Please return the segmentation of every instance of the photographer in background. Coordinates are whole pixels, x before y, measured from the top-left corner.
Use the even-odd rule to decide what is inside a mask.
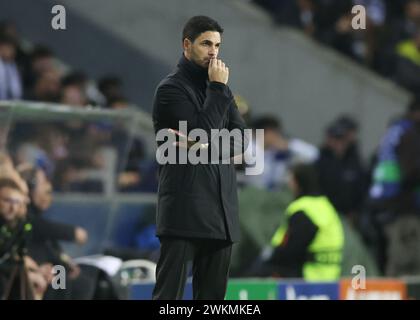
[[[0,291],[1,299],[41,299],[46,289],[48,280],[44,275],[39,267],[32,259],[27,256],[27,240],[31,230],[31,224],[26,221],[26,196],[17,183],[15,183],[12,179],[0,178]]]
[[[30,256],[40,265],[61,265],[65,267],[67,276],[66,289],[62,290],[53,290],[51,286],[47,289],[44,299],[92,299],[95,289],[97,273],[96,270],[83,270],[68,256],[63,251],[58,241],[73,241],[81,245],[86,243],[88,235],[86,231],[82,228],[60,223],[46,219],[42,214],[50,207],[52,200],[52,187],[45,174],[42,170],[29,166],[18,169],[28,185],[31,203],[28,209],[28,218],[31,222],[33,227],[31,239],[28,243],[28,251]]]

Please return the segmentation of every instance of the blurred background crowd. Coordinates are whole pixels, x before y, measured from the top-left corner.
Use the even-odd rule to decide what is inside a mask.
[[[286,25],[299,29],[312,38],[346,55],[383,76],[388,77],[414,93],[418,93],[420,86],[419,72],[420,22],[420,3],[416,0],[342,0],[338,1],[326,0],[284,0],[280,1],[272,0],[253,0],[265,9],[272,15],[275,22],[281,25]],[[356,5],[362,5],[366,10],[366,30],[353,30],[352,25],[352,8]]]

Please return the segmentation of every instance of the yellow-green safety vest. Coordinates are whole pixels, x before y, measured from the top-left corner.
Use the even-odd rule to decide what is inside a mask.
[[[341,272],[341,268],[342,254],[344,242],[344,233],[340,218],[337,212],[328,199],[324,196],[302,196],[294,201],[287,207],[286,212],[287,221],[294,214],[300,211],[304,212],[309,219],[318,227],[317,233],[308,248],[308,252],[311,259],[304,263],[303,268],[303,276],[306,281],[333,281],[339,279]],[[272,238],[271,245],[275,247],[279,246],[282,242],[288,227],[286,223],[279,227]]]
[[[415,41],[411,40],[406,40],[398,44],[396,49],[398,54],[409,60],[415,64],[419,66],[420,66],[420,51],[417,47]]]

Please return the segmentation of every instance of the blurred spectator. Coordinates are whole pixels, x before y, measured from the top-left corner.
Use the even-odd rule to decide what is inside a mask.
[[[97,273],[92,270],[85,272],[68,256],[63,252],[58,240],[73,241],[81,245],[85,244],[88,236],[86,231],[82,228],[51,221],[43,217],[44,212],[49,208],[52,202],[52,187],[42,170],[36,169],[29,166],[21,170],[22,175],[28,184],[31,203],[28,213],[28,217],[32,224],[32,236],[28,244],[28,254],[39,264],[63,265],[66,269],[66,288],[63,290],[55,290],[51,287],[48,287],[44,299],[92,299],[95,289]]]
[[[79,85],[75,84],[66,84],[62,86],[62,90],[61,94],[60,103],[72,106],[81,107],[83,107],[87,105],[87,99],[83,90]]]
[[[114,188],[115,182],[113,177],[116,171],[117,164],[125,161],[118,161],[117,152],[113,143],[113,137],[114,129],[112,124],[105,121],[92,123],[88,123],[76,121],[66,123],[63,127],[68,138],[68,157],[62,159],[57,164],[56,174],[54,178],[54,186],[60,191],[99,192],[103,192]],[[125,140],[123,147],[129,142],[129,140]]]
[[[313,8],[313,2],[309,0],[310,1],[284,0],[280,1],[276,0],[254,0],[257,4],[261,6],[269,12],[273,17],[276,22],[282,25],[289,25],[300,29],[303,25],[308,24],[313,20],[313,13],[311,9]]]
[[[50,264],[45,264],[40,266],[28,255],[24,256],[25,268],[26,266],[29,282],[31,283],[31,287],[33,294],[33,298],[36,300],[42,300],[48,285],[52,282],[53,278],[53,266]]]
[[[384,24],[386,15],[385,6],[382,0],[363,0],[341,1],[319,0],[320,6],[318,7],[319,13],[319,18],[317,22],[318,30],[316,36],[320,41],[330,45],[339,51],[355,59],[370,66],[377,48],[377,39],[379,30]],[[353,5],[363,5],[366,9],[367,17],[366,26],[366,30],[354,30],[352,26],[353,15],[351,11]]]
[[[28,236],[32,226],[26,222],[25,216],[22,216],[22,212],[27,212],[21,208],[26,206],[26,200],[25,196],[18,186],[12,179],[0,178],[0,291],[1,299],[30,299],[42,297],[46,287],[46,281],[38,271],[31,269],[28,274],[25,264],[25,256],[27,253],[27,247]]]
[[[420,27],[420,0],[407,0],[404,9],[404,13],[400,17],[396,18],[392,25],[392,29],[389,41],[394,45],[399,42],[413,37],[417,32]]]
[[[110,99],[108,103],[110,104],[108,105],[110,109],[118,110],[125,109],[129,107],[129,103],[127,99],[123,97],[115,97],[111,99]]]
[[[122,91],[122,80],[118,77],[114,75],[107,75],[109,76],[102,77],[98,82],[98,88],[99,90],[105,98],[106,102],[106,105],[110,105],[111,101],[112,101],[119,98],[124,96],[123,92]]]
[[[62,132],[55,126],[48,123],[44,123],[41,125],[36,125],[26,122],[21,123],[17,123],[15,129],[11,135],[11,142],[14,146],[14,150],[16,165],[27,163],[29,163],[44,170],[48,176],[53,176],[55,169],[55,162],[67,156],[66,142]]]
[[[385,133],[378,151],[378,158],[376,166],[374,170],[373,184],[370,190],[370,195],[372,203],[377,209],[391,212],[395,215],[413,212],[418,213],[420,209],[420,193],[418,189],[420,185],[420,100],[418,97],[409,104],[407,115],[404,118],[393,123]]]
[[[116,127],[114,130],[112,138],[112,144],[117,152],[119,161],[117,167],[118,178],[117,183],[119,192],[157,192],[157,173],[158,167],[156,161],[147,158],[145,143],[141,137],[137,136],[130,136],[128,132],[122,128]]]
[[[284,133],[280,121],[274,116],[266,116],[256,119],[253,126],[256,129],[264,129],[264,145],[262,146],[255,141],[254,142],[257,157],[263,153],[264,155],[264,170],[262,174],[248,177],[248,183],[254,186],[271,190],[284,188],[287,184],[287,175],[292,164],[298,162],[310,163],[315,161],[318,156],[318,149],[314,146],[299,139],[287,137]]]
[[[299,14],[299,8],[297,4],[298,1],[292,0],[284,0],[280,1],[276,0],[254,0],[256,3],[265,9],[272,15],[274,19],[277,23],[282,24],[290,25],[296,27],[300,27],[301,25]]]
[[[73,71],[65,76],[62,80],[62,87],[65,88],[69,86],[75,86],[79,87],[82,93],[86,99],[86,103],[90,105],[104,105],[103,97],[102,97],[100,92],[97,89],[95,85],[91,84],[87,75],[82,71]]]
[[[36,81],[42,74],[46,72],[52,71],[59,72],[56,68],[55,62],[55,58],[53,53],[48,47],[41,45],[36,45],[30,52],[28,65],[26,66],[24,76],[24,86],[28,95],[32,89],[35,85]]]
[[[420,26],[412,37],[399,43],[396,48],[398,56],[397,60],[395,77],[397,82],[411,91],[415,94],[418,94],[420,91]]]
[[[379,26],[384,24],[386,19],[387,10],[385,9],[387,8],[386,4],[384,0],[353,0],[353,5],[360,5],[365,6],[368,19],[370,20],[373,25]]]
[[[308,281],[337,281],[341,275],[341,265],[344,242],[344,234],[339,215],[328,199],[320,191],[317,174],[314,167],[310,165],[296,165],[292,170],[289,182],[290,187],[296,199],[287,207],[286,212],[287,222],[279,227],[272,238],[270,249],[262,253],[262,262],[257,262],[253,268],[256,272],[253,276],[274,276],[284,278],[303,278]]]
[[[396,43],[411,35],[417,29],[419,17],[419,0],[293,0],[253,0],[259,5],[266,9],[274,18],[277,23],[294,27],[300,29],[308,35],[319,41],[360,62],[387,77],[393,77],[395,70],[395,54],[393,53]],[[366,30],[354,30],[351,23],[353,18],[351,10],[354,5],[362,5],[367,9]]]
[[[377,257],[379,264],[387,275],[401,275],[418,274],[420,270],[420,247],[416,244],[420,244],[420,136],[420,99],[415,99],[410,105],[406,116],[392,124],[388,129],[383,138],[378,151],[377,162],[374,169],[373,182],[370,191],[370,203],[377,234]]]
[[[319,174],[321,189],[330,199],[340,214],[347,216],[353,223],[357,223],[358,218],[365,200],[365,196],[367,189],[367,178],[365,170],[357,150],[355,134],[357,127],[356,123],[351,119],[344,117],[334,121],[326,130],[326,135],[324,144],[321,149],[319,159],[317,163]]]
[[[58,102],[59,100],[61,87],[60,80],[60,75],[58,71],[51,69],[52,70],[42,72],[36,77],[34,85],[32,91],[28,92],[26,99],[35,101],[48,102]]]
[[[25,195],[28,193],[28,189],[26,184],[14,167],[11,157],[7,154],[3,152],[0,152],[0,179],[4,179],[4,178],[12,180],[18,185],[20,189]]]
[[[355,158],[361,159],[359,152],[358,133],[359,128],[358,124],[351,116],[347,115],[340,115],[336,120],[337,126],[338,126],[342,127],[345,132],[346,132],[345,137],[347,139],[348,145],[348,153],[352,154]]]
[[[43,170],[54,182],[54,186],[60,191],[68,190],[81,191],[71,185],[74,184],[81,187],[85,184],[85,188],[90,188],[89,185],[96,190],[102,190],[102,184],[100,181],[92,183],[84,180],[87,179],[88,170],[94,170],[98,169],[105,170],[103,160],[100,153],[102,147],[110,143],[111,132],[104,130],[85,122],[75,121],[53,123],[45,122],[38,124],[33,124],[27,122],[17,123],[14,129],[11,133],[10,143],[13,147],[13,152],[17,165],[29,163]]]
[[[390,22],[401,19],[401,18],[404,14],[406,4],[411,0],[385,0],[387,16],[387,21]]]
[[[119,159],[125,159],[117,165],[120,167],[116,170],[119,172],[118,181],[118,189],[121,191],[137,191],[142,181],[142,178],[140,170],[141,164],[145,157],[145,152],[143,143],[139,138],[130,139],[129,137],[125,136],[123,132],[120,132],[119,140],[114,140],[120,147],[116,146],[120,153]]]
[[[80,71],[74,71],[69,73],[62,78],[62,87],[72,85],[77,86],[83,90],[81,91],[85,91],[88,81],[86,74]]]
[[[7,178],[0,178],[2,182],[1,187],[2,195],[1,193],[2,209],[1,213],[2,223],[8,227],[13,228],[17,226],[20,221],[24,218],[25,214],[22,217],[22,212],[21,207],[26,206],[26,202],[25,195],[20,188],[18,184],[11,179]]]
[[[5,35],[11,38],[14,42],[16,47],[16,51],[15,60],[19,67],[22,76],[24,73],[23,73],[29,63],[29,57],[26,51],[22,48],[21,44],[21,40],[19,34],[18,29],[16,25],[13,21],[0,21],[0,35]]]
[[[72,72],[63,77],[61,81],[61,98],[60,103],[72,106],[78,106],[82,107],[88,105],[88,100],[86,95],[88,82],[88,78],[84,73],[80,72]]]
[[[2,175],[4,171],[5,172],[10,171],[8,170],[13,170],[13,163],[10,157],[7,153],[1,152],[0,153],[0,175]]]
[[[69,241],[75,242],[80,245],[83,245],[87,242],[88,236],[87,232],[83,228],[51,221],[42,216],[42,212],[46,211],[50,206],[52,202],[52,187],[45,174],[42,170],[36,169],[30,165],[28,165],[19,167],[19,172],[28,185],[29,189],[29,194],[32,201],[30,207],[28,214],[33,226],[33,235],[31,240],[33,243],[50,239]]]
[[[14,40],[9,36],[0,34],[0,100],[5,100],[20,99],[22,96],[22,82],[18,67],[15,60],[16,54],[16,45]]]
[[[355,35],[355,41],[353,47],[354,52],[365,65],[376,70],[381,56],[383,54],[381,48],[381,43],[386,21],[386,13],[387,15],[385,0],[353,0],[353,5],[363,5],[366,9],[367,20],[366,23],[366,30],[358,30]]]

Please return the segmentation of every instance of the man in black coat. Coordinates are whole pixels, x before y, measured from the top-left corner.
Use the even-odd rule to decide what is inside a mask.
[[[157,234],[161,243],[161,253],[156,272],[157,279],[152,299],[182,299],[190,260],[193,265],[193,299],[224,299],[228,277],[232,243],[239,240],[239,224],[236,176],[232,158],[242,154],[248,140],[244,134],[245,124],[238,111],[231,92],[227,85],[229,70],[221,60],[217,58],[223,30],[217,22],[205,16],[191,17],[183,29],[183,54],[174,73],[170,74],[158,85],[155,96],[153,118],[159,149],[164,143],[159,138],[159,132],[174,132],[180,140],[172,147],[177,150],[178,160],[181,152],[193,148],[208,158],[212,155],[218,155],[211,162],[194,164],[190,161],[163,164],[160,160],[157,214]],[[224,129],[239,132],[242,139],[229,139],[227,146],[221,144],[211,136],[211,129]],[[194,129],[200,129],[205,133],[207,143],[186,137]],[[181,128],[180,121],[186,121],[188,132],[168,130]]]

